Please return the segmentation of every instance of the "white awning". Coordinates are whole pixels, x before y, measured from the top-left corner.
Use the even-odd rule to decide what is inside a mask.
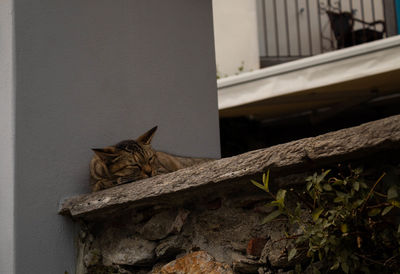
[[[220,114],[223,117],[250,115],[270,118],[293,114],[339,104],[366,100],[400,91],[400,35],[390,38],[314,56],[283,64],[218,80],[218,98]]]

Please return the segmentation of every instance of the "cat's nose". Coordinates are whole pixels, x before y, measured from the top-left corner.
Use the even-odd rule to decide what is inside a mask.
[[[152,175],[152,169],[150,165],[145,165],[142,170],[148,177],[151,177]]]

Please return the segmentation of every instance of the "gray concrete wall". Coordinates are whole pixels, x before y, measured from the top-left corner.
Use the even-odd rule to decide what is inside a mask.
[[[88,164],[92,154],[89,148],[110,145],[123,139],[135,137],[155,125],[160,126],[153,144],[158,149],[177,154],[192,156],[219,157],[218,119],[213,40],[211,0],[145,0],[15,0],[16,84],[16,146],[15,193],[16,273],[74,273],[74,225],[64,217],[57,216],[58,202],[65,197],[88,192]]]
[[[0,153],[0,246],[0,274],[14,273],[14,220],[13,216],[14,212],[14,118],[14,83],[13,79],[14,75],[13,52],[13,0],[2,0],[0,3]]]

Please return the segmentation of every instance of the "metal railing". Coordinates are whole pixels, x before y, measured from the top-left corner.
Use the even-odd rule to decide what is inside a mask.
[[[283,62],[314,55],[338,49],[350,45],[341,45],[344,35],[350,36],[347,40],[352,39],[352,45],[362,43],[357,40],[361,32],[365,35],[365,31],[360,30],[370,29],[372,34],[374,32],[384,33],[384,36],[388,36],[387,28],[381,24],[368,24],[365,22],[375,22],[377,21],[386,22],[386,17],[388,13],[393,12],[386,7],[387,0],[338,0],[334,1],[328,0],[258,0],[258,20],[260,43],[260,51],[261,59],[267,61],[266,65],[270,65]],[[342,27],[343,22],[336,23],[336,30],[333,28],[332,19],[329,18],[327,11],[344,16],[352,16],[351,27],[354,33],[348,34],[344,34],[345,30],[338,29],[338,26]]]

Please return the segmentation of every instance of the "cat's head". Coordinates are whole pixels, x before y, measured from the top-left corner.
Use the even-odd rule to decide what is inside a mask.
[[[157,125],[139,137],[135,140],[124,140],[113,146],[101,148],[92,149],[98,157],[107,167],[109,175],[113,177],[121,177],[132,181],[150,177],[156,175],[156,156],[151,146],[151,141],[157,128]]]

